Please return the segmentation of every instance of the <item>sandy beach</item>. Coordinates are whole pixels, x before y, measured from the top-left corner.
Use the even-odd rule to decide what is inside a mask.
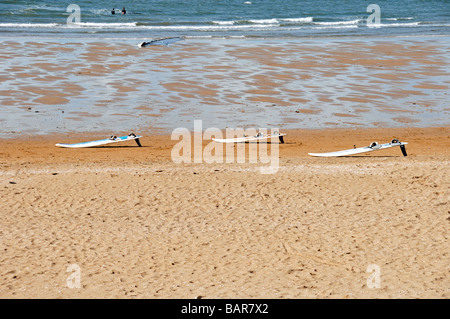
[[[286,130],[285,144],[279,144],[279,171],[275,174],[261,174],[259,168],[262,164],[241,163],[219,164],[175,164],[171,158],[171,151],[176,142],[167,135],[143,134],[141,149],[133,142],[89,149],[66,149],[54,147],[55,142],[84,142],[89,135],[9,139],[1,141],[0,162],[1,221],[0,226],[0,298],[450,298],[448,229],[450,221],[449,128],[443,127],[351,130]],[[408,142],[408,157],[403,157],[398,147],[359,156],[327,159],[311,157],[306,153],[330,151],[367,145],[372,141],[389,142],[393,137]],[[71,280],[75,268],[78,272],[78,288]],[[377,269],[378,281],[372,281],[373,269]]]
[[[0,19],[0,299],[151,299],[148,309],[154,313],[159,305],[168,317],[178,317],[185,312],[173,304],[216,304],[216,317],[224,313],[221,302],[264,303],[264,299],[276,299],[269,316],[293,315],[284,304],[291,304],[299,314],[306,313],[296,299],[450,299],[450,40],[449,1],[384,1],[376,5],[359,1],[123,1],[118,4],[79,0],[72,4],[53,1],[2,1]],[[398,146],[345,157],[314,157],[308,153],[323,153],[388,143],[395,139],[406,142],[406,157]],[[59,143],[78,143],[131,134],[139,134],[141,146],[133,140],[96,147],[73,149],[55,146]],[[260,142],[219,144],[211,139],[276,132],[285,133],[284,142],[276,138]]]
[[[0,57],[6,63],[0,72],[0,132],[4,138],[0,142],[0,298],[441,298],[450,298],[449,254],[450,196],[450,160],[448,38],[352,39],[215,40],[187,39],[171,46],[140,49],[134,39],[115,43],[77,39],[3,39]],[[276,128],[286,134],[284,145],[276,140],[265,146],[278,151],[278,166],[275,174],[261,174],[262,161],[252,164],[246,156],[244,163],[174,163],[172,151],[179,140],[171,140],[171,132],[179,127],[191,130],[194,120],[203,120],[203,128]],[[395,138],[408,143],[405,158],[398,147],[344,158],[315,158],[308,152],[328,152],[388,142]],[[75,143],[131,133],[143,134],[140,148],[133,141],[89,149],[66,149],[55,147],[55,143]],[[203,151],[212,142],[209,138],[202,141]]]

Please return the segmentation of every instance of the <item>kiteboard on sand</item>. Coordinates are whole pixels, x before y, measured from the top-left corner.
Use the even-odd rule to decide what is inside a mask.
[[[157,39],[147,42],[141,42],[139,45],[139,47],[144,47],[152,45],[166,45],[166,46],[174,42],[180,41],[184,39],[181,37],[171,37],[169,38],[163,38]]]
[[[307,153],[312,156],[326,157],[330,157],[347,156],[352,155],[384,149],[393,147],[400,146],[403,156],[407,156],[405,145],[409,143],[405,142],[401,142],[397,139],[393,139],[390,143],[380,144],[376,142],[371,143],[369,146],[357,148],[355,147],[352,149],[326,153]]]
[[[284,143],[283,136],[287,135],[286,134],[275,131],[274,134],[264,134],[261,132],[254,136],[244,136],[239,138],[221,139],[212,138],[212,140],[216,142],[227,143],[234,143],[247,142],[257,140],[269,139],[278,137],[280,141],[280,143]]]
[[[80,148],[93,147],[105,145],[112,143],[124,142],[125,141],[135,140],[139,147],[141,147],[142,146],[140,142],[139,138],[143,137],[135,134],[131,132],[128,136],[124,136],[120,137],[114,136],[114,135],[107,139],[105,139],[94,141],[85,142],[73,144],[59,143],[55,145],[55,146],[67,148]]]

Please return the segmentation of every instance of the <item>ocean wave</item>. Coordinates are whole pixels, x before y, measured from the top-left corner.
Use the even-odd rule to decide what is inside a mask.
[[[113,9],[88,9],[87,11],[93,14],[98,15],[103,15],[107,14],[110,15],[112,10]],[[118,7],[116,10],[119,11],[120,11]]]
[[[226,21],[228,20],[220,21],[212,21],[212,24],[223,25],[231,25],[254,24],[258,24],[256,25],[265,24],[278,24],[282,23],[299,24],[312,23],[313,21],[313,17],[304,17],[300,18],[280,18],[260,19],[238,20],[232,20]]]
[[[418,22],[413,22],[411,23],[386,23],[374,24],[371,26],[376,27],[413,27],[420,26],[420,23]]]
[[[115,28],[113,29],[120,28],[128,28],[137,26],[137,22],[127,23],[106,23],[84,22],[77,23],[64,24],[58,23],[0,23],[0,28],[59,28],[67,28],[65,27],[74,28]]]
[[[236,25],[161,25],[145,25],[134,22],[128,23],[108,23],[86,22],[80,22],[78,23],[63,24],[53,23],[0,23],[0,28],[46,28],[63,29],[67,28],[72,29],[123,29],[127,30],[131,29],[140,30],[170,30],[177,31],[190,30],[194,31],[197,30],[201,31],[236,30],[256,30],[279,27],[279,24],[260,24],[254,25],[250,24]]]
[[[213,24],[224,25],[231,25],[235,24],[235,21],[212,21]]]
[[[356,25],[362,21],[364,20],[358,19],[354,19],[356,20],[345,21],[327,22],[314,22],[315,25],[334,26],[345,25]]]
[[[181,25],[163,26],[159,25],[149,26],[140,26],[139,28],[151,30],[161,30],[182,31],[186,30],[189,31],[219,31],[238,30],[236,31],[243,30],[251,30],[255,31],[265,29],[276,28],[280,26],[276,24],[262,24],[260,25]]]
[[[399,17],[395,18],[386,18],[386,20],[392,21],[407,20],[412,20],[415,18],[411,17]]]
[[[39,5],[26,6],[28,7],[21,9],[19,9],[19,11],[26,12],[30,12],[42,10],[43,11],[51,11],[58,12],[65,11],[65,8],[67,7],[58,7],[50,6],[45,4],[41,6]]]
[[[327,22],[314,22],[312,18],[307,20],[307,18],[297,18],[296,21],[304,21],[304,23],[284,24],[276,23],[280,21],[276,19],[271,19],[257,20],[261,23],[248,23],[232,21],[213,21],[208,24],[175,24],[163,25],[159,24],[151,25],[135,22],[99,23],[101,22],[83,22],[67,24],[65,23],[0,23],[0,28],[5,29],[46,29],[65,30],[63,29],[86,31],[97,30],[110,30],[114,31],[118,30],[131,31],[147,30],[182,31],[216,32],[223,31],[247,31],[251,32],[256,31],[280,31],[303,30],[348,29],[366,26],[366,21],[361,19],[347,21]],[[428,24],[425,22],[396,22],[390,23],[373,24],[372,26],[378,28],[396,28],[418,27],[422,26],[425,27],[448,27],[450,24],[443,24],[439,25],[434,23]],[[306,21],[312,21],[310,24]]]
[[[137,26],[137,22],[123,23],[107,23],[87,22],[78,22],[80,23],[76,23],[68,24],[68,26],[73,27],[77,27],[96,28],[120,28],[124,27],[126,28],[135,27]]]
[[[280,22],[277,19],[273,18],[271,19],[255,19],[247,20],[251,23],[258,24],[277,24]]]
[[[0,27],[7,28],[54,28],[60,26],[61,26],[61,24],[55,23],[0,23]]]
[[[415,22],[411,23],[400,23],[388,24],[384,24],[384,26],[419,26],[420,23],[418,22]]]
[[[313,17],[305,17],[303,18],[287,18],[281,19],[279,20],[285,22],[300,23],[309,23],[313,22]]]

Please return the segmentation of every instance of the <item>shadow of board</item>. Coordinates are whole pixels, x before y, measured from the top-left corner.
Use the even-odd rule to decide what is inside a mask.
[[[369,155],[353,155],[341,156],[337,156],[323,157],[328,159],[333,158],[402,158],[405,156],[391,155],[371,155],[367,154]],[[310,156],[313,157],[319,157],[317,156]]]
[[[84,149],[105,149],[109,148],[113,149],[115,148],[119,149],[126,148],[146,148],[151,147],[153,146],[149,146],[141,145],[143,146],[133,145],[125,145],[119,146],[105,145],[103,146],[99,146],[87,147]]]

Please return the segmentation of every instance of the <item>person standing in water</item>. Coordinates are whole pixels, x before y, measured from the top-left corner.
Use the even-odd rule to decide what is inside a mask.
[[[124,8],[123,6],[122,13],[122,14],[126,14],[125,6]]]
[[[111,14],[113,14],[114,16],[115,12],[115,8],[113,8],[111,12]]]

